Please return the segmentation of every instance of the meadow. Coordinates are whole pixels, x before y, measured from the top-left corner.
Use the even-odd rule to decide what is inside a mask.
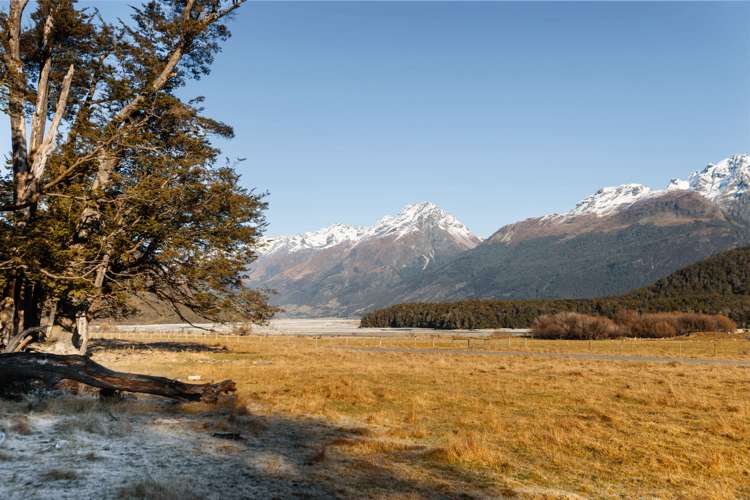
[[[747,334],[698,334],[676,339],[575,341],[542,340],[513,337],[499,332],[484,339],[440,336],[420,336],[396,338],[234,336],[166,338],[161,334],[121,334],[98,340],[93,358],[115,369],[206,381],[232,378],[239,388],[226,424],[230,430],[261,440],[279,439],[258,430],[258,420],[297,422],[303,427],[333,429],[337,432],[310,431],[311,452],[304,475],[344,496],[395,497],[455,496],[572,497],[747,498],[750,494],[750,339]],[[238,417],[251,416],[251,425]]]

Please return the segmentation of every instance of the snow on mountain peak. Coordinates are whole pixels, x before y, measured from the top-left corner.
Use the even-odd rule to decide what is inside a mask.
[[[701,171],[692,173],[687,180],[682,182],[688,184],[687,189],[697,192],[706,198],[721,205],[746,194],[750,183],[750,155],[734,155],[715,164],[710,164]]]
[[[335,246],[344,242],[351,241],[357,241],[366,233],[367,229],[360,227],[343,224],[335,224],[318,230],[290,236],[282,236],[275,238],[270,238],[266,240],[266,244],[260,249],[260,254],[270,254],[283,249],[288,253],[292,253],[309,249],[323,249]]]
[[[658,196],[667,192],[678,191],[690,191],[698,193],[711,201],[723,206],[748,193],[748,189],[750,185],[750,155],[734,155],[715,164],[710,164],[701,171],[694,172],[686,179],[672,179],[664,190],[653,190],[646,186],[638,184],[625,184],[620,186],[603,188],[578,203],[574,209],[568,212],[567,216],[575,216],[589,214],[600,216],[608,215],[631,205],[636,202],[649,197]]]
[[[400,238],[411,233],[431,228],[438,228],[448,233],[458,242],[468,248],[475,246],[480,240],[470,232],[468,228],[452,215],[433,203],[427,202],[422,202],[405,206],[397,215],[384,217],[372,227],[360,227],[342,224],[333,225],[319,230],[291,236],[285,236],[269,239],[267,244],[261,250],[261,254],[269,254],[282,250],[291,253],[308,249],[324,249],[346,242],[355,244],[366,239],[388,237]]]
[[[666,191],[689,190],[690,186],[689,182],[686,180],[675,178],[671,180],[666,189]]]
[[[371,229],[370,234],[375,237],[394,235],[398,238],[410,233],[415,232],[430,226],[439,228],[449,233],[457,239],[469,241],[477,239],[468,229],[468,228],[452,215],[433,203],[423,202],[405,206],[396,216],[387,216],[382,219]]]
[[[576,216],[590,214],[601,216],[609,214],[616,211],[622,207],[631,205],[637,201],[652,195],[652,191],[649,187],[639,184],[625,184],[614,187],[606,187],[587,197],[578,203],[575,208],[568,212],[568,216]]]

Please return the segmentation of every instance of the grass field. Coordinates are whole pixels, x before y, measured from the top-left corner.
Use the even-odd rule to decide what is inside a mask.
[[[234,379],[238,384],[238,399],[253,415],[321,422],[347,430],[347,436],[323,441],[310,473],[323,482],[335,482],[340,493],[355,496],[424,496],[424,492],[494,496],[557,497],[580,495],[585,497],[750,498],[750,368],[742,366],[689,366],[677,360],[666,364],[535,358],[521,354],[505,358],[446,352],[365,352],[352,349],[376,347],[421,348],[467,348],[466,340],[433,339],[253,338],[171,340],[168,344],[151,337],[142,342],[106,341],[107,349],[97,350],[94,358],[113,368],[182,378],[199,374],[203,380]],[[676,340],[572,342],[498,338],[471,342],[471,349],[594,353],[747,360],[750,341],[746,335],[719,336],[702,334]]]

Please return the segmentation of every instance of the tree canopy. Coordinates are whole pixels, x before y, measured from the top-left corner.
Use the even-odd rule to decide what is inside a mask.
[[[252,321],[265,322],[273,312],[262,291],[244,289],[241,280],[265,227],[263,194],[242,187],[232,163],[220,161],[220,152],[212,143],[213,137],[232,137],[232,127],[204,115],[203,98],[185,99],[177,92],[190,81],[208,77],[212,61],[230,35],[226,22],[244,2],[215,0],[153,0],[133,8],[130,19],[108,21],[94,8],[81,8],[72,0],[39,0],[28,13],[28,0],[11,0],[7,11],[0,13],[0,108],[10,118],[12,151],[0,178],[0,324],[0,348],[16,350],[39,336],[44,324],[55,323],[69,329],[83,329],[91,318],[128,315],[130,296],[144,294],[170,304],[176,311],[186,307],[204,318],[215,319],[229,311]]]

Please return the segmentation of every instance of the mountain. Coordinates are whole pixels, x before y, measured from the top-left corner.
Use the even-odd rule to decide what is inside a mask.
[[[528,219],[501,228],[480,245],[465,252],[443,266],[430,269],[393,289],[393,302],[452,300],[472,298],[519,298],[592,297],[618,294],[644,286],[682,267],[722,251],[750,243],[750,216],[747,187],[750,182],[750,155],[736,155],[691,174],[686,180],[674,179],[664,190],[653,190],[637,183],[602,189],[581,201],[569,212]]]
[[[371,227],[360,227],[338,224],[313,232],[270,239],[261,250],[261,254],[250,270],[246,282],[249,286],[276,289],[273,303],[282,306],[288,315],[313,316],[346,316],[357,315],[368,309],[390,303],[392,296],[391,289],[395,284],[409,281],[430,269],[438,267],[479,244],[480,240],[457,219],[432,203],[420,203],[405,207],[398,215],[385,217]]]

